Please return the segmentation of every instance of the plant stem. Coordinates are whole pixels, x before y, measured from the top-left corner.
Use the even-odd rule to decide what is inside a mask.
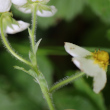
[[[10,53],[16,58],[22,62],[30,66],[32,66],[32,64],[28,61],[21,57],[13,51],[12,47],[11,49],[9,42],[8,44],[8,41],[4,35],[3,28],[2,19],[1,17],[0,21],[1,35],[1,37],[5,46]]]
[[[82,72],[74,76],[72,76],[56,84],[52,87],[50,88],[49,92],[51,93],[59,88],[64,86],[65,85],[78,78],[84,75],[85,73]]]
[[[37,66],[36,53],[34,52],[35,44],[35,38],[34,38],[36,27],[36,21],[37,17],[36,13],[37,9],[37,5],[34,5],[32,12],[32,32],[31,30],[32,34],[30,35],[33,35],[29,37],[31,37],[31,43],[33,52],[33,56],[35,59],[35,61],[33,61],[33,65],[34,64],[32,68],[33,68],[33,69],[37,74],[38,77],[37,77],[39,85],[44,96],[46,101],[47,101],[48,106],[50,110],[55,110],[52,102],[51,95],[49,92],[48,85],[43,74],[39,71],[37,67],[39,66]]]
[[[33,36],[35,36],[36,24],[37,19],[36,21],[37,17],[36,13],[37,11],[37,6],[35,4],[32,10],[32,31],[31,42],[33,53],[34,51],[35,41],[35,37]]]
[[[54,107],[53,102],[52,104],[52,99],[51,95],[53,95],[49,93],[49,91],[47,83],[45,79],[45,78],[42,73],[39,73],[38,78],[40,87],[43,94],[45,98],[45,100],[46,100],[50,110],[55,110]]]

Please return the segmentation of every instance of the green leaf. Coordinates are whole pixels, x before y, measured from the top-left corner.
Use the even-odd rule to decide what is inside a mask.
[[[109,41],[110,41],[110,29],[108,30],[107,31],[107,35],[106,35]]]
[[[14,68],[22,71],[30,75],[36,79],[37,77],[37,73],[35,72],[31,69],[28,71],[23,68],[24,67],[14,66]]]
[[[32,101],[25,97],[26,96],[22,94],[21,96],[19,93],[15,92],[14,91],[9,94],[9,93],[6,92],[8,91],[1,91],[0,89],[0,110],[35,110],[37,108],[39,110],[41,110],[41,108],[38,104],[34,105]]]
[[[35,45],[34,49],[34,53],[36,53],[38,49],[38,47],[42,39],[39,39]]]
[[[104,21],[108,23],[109,22],[110,24],[110,1],[108,0],[86,0],[86,1],[95,13]]]
[[[28,73],[28,71],[23,68],[24,67],[14,66],[14,68],[22,71]]]
[[[96,109],[94,105],[92,104],[90,99],[84,96],[77,91],[73,90],[75,89],[66,88],[68,89],[64,89],[57,91],[54,95],[54,101],[56,106],[57,104],[57,110],[59,110],[72,109],[77,110],[99,110],[97,109]]]
[[[32,36],[32,30],[31,32],[30,28],[28,28],[29,37],[31,38]]]
[[[30,51],[29,52],[29,58],[33,65],[37,64],[36,63],[36,59],[34,54]]]
[[[13,70],[13,65],[21,65],[19,66],[26,68],[24,69],[29,70],[29,67],[20,62],[12,57],[9,53],[5,52],[4,52],[0,54],[0,62],[3,62],[1,63],[0,64],[0,72],[1,74],[3,73],[7,79],[5,82],[7,82],[6,85],[9,85],[9,81],[11,86],[10,88],[5,91],[9,92],[12,91],[13,94],[16,90],[16,92],[22,96],[20,97],[24,96],[24,99],[33,103],[25,103],[27,104],[24,103],[26,102],[22,101],[23,99],[21,99],[21,103],[22,104],[17,106],[20,106],[24,107],[25,108],[23,110],[26,108],[25,106],[27,105],[28,109],[25,110],[28,110],[33,110],[37,109],[40,110],[44,110],[43,108],[47,109],[48,108],[46,103],[42,95],[39,85],[33,81],[33,78],[29,75],[21,71],[14,69]],[[45,56],[38,56],[37,59],[39,67],[39,68],[46,78],[47,81],[50,86],[52,82],[53,67],[49,59]],[[5,109],[6,106],[9,107],[12,105],[8,106],[8,103],[6,103],[2,106],[3,108],[4,109],[0,109],[1,110],[8,110],[10,109]],[[14,102],[12,107],[14,108],[11,110],[16,110],[13,106],[14,106],[17,107],[15,103]],[[3,97],[1,102],[5,102],[5,98],[4,100]],[[22,110],[23,109],[18,108],[20,109],[17,110]],[[18,96],[16,99],[16,101],[18,97],[19,98]],[[0,75],[1,78],[2,75]],[[30,106],[32,105],[33,107]],[[37,108],[32,108],[35,107]],[[30,107],[28,107],[29,105]]]
[[[94,93],[92,89],[90,87],[84,80],[85,79],[81,78],[75,81],[74,82],[75,87],[77,90],[85,95],[85,97],[88,97],[88,99],[92,100],[90,101],[94,103],[94,106],[97,106],[95,108],[98,110],[106,110],[104,103],[103,97],[101,93],[99,94]]]
[[[35,72],[31,69],[27,72],[36,79],[37,77],[37,73]]]
[[[52,25],[55,25],[56,24],[56,20],[59,19],[64,19],[68,21],[69,21],[73,19],[79,14],[83,11],[84,3],[85,3],[84,0],[51,0],[49,3],[49,5],[54,5],[58,11],[57,12],[53,17],[43,18],[42,17],[38,17],[38,20],[39,24],[38,25],[43,28],[47,28]]]
[[[56,0],[56,1],[55,5],[58,10],[57,15],[57,16],[65,19],[69,21],[73,19],[75,17],[77,17],[75,16],[82,12],[84,4],[84,1],[80,0]]]

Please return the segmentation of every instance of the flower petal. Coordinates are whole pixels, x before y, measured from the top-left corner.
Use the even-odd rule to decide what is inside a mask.
[[[28,13],[26,14],[31,13],[31,9],[27,9],[25,8],[16,6],[16,8],[20,11],[24,13]]]
[[[49,2],[51,0],[31,0],[34,1],[40,1],[45,2]]]
[[[37,14],[37,15],[41,17],[50,17],[54,15],[57,11],[57,10],[54,6],[50,6],[51,10],[51,11],[42,10],[42,11],[41,13],[38,9]]]
[[[13,4],[20,6],[21,6],[27,3],[27,0],[11,0]]]
[[[106,79],[107,81],[106,76],[106,71],[104,69],[100,68],[98,64],[94,64],[94,61],[90,59],[82,58],[74,58],[72,59],[76,66],[84,72],[89,76],[95,77],[94,78],[94,80],[93,89],[95,93],[99,93],[104,87],[106,83]]]
[[[9,11],[12,3],[11,4],[11,0],[0,0],[0,12],[4,12]]]
[[[83,58],[79,57],[75,58],[72,59],[72,60],[77,67],[82,71],[84,72],[89,76],[94,77],[98,75],[100,75],[100,72],[101,74],[103,70],[104,72],[103,68],[102,68],[97,64],[94,63],[94,60],[90,59]]]
[[[6,33],[10,34],[14,34],[18,32],[20,32],[28,28],[29,27],[29,23],[24,22],[22,21],[18,21],[18,23],[19,25],[12,24],[13,29],[9,27],[7,27],[6,32]]]
[[[49,2],[51,0],[42,0],[45,2]]]
[[[100,75],[95,76],[94,79],[93,89],[95,93],[99,93],[104,87],[106,83],[107,79],[106,78],[106,73],[107,72],[103,71],[98,74]]]
[[[65,49],[68,53],[74,57],[84,57],[88,55],[92,55],[90,54],[92,53],[87,50],[74,44],[66,42],[65,45]]]

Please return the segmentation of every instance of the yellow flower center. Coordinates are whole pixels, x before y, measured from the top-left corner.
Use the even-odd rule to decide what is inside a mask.
[[[93,52],[92,55],[95,60],[94,63],[99,64],[99,66],[103,68],[105,70],[109,64],[109,54],[107,52],[98,50],[98,51]]]

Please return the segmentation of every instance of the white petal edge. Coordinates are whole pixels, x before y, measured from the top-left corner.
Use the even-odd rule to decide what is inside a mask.
[[[106,73],[107,72],[103,71],[100,73],[100,75],[95,76],[94,79],[93,90],[95,93],[99,93],[105,86],[106,82],[107,82]]]
[[[51,0],[42,0],[45,2],[49,2]]]
[[[11,0],[13,4],[20,6],[21,6],[27,3],[27,0]]]
[[[38,1],[44,1],[42,0],[32,0],[33,2]]]
[[[10,10],[11,6],[12,5],[11,0],[0,0],[0,12],[6,12]]]
[[[19,26],[14,24],[12,24],[13,29],[7,26],[6,31],[6,33],[10,34],[14,34],[22,31],[28,28],[30,24],[22,21],[18,21]]]
[[[67,42],[65,42],[65,47],[64,45],[66,52],[67,50],[67,54],[68,52],[71,56],[76,57],[84,57],[88,55],[92,55],[90,54],[92,53],[87,50],[74,44]]]
[[[77,60],[73,58],[72,60],[76,66],[80,69],[80,62]]]
[[[21,8],[23,7],[16,6],[17,9],[22,12],[27,14],[31,13],[31,9]]]
[[[93,90],[95,93],[99,93],[104,87],[106,83],[107,79],[106,78],[106,71],[101,68],[100,68],[98,64],[94,64],[94,61],[89,59],[81,58],[73,58],[72,60],[76,66],[80,69],[82,69],[80,70],[86,73],[86,75],[93,77],[93,82],[94,80],[93,86]]]
[[[77,67],[83,72],[84,72],[89,76],[94,77],[98,75],[100,75],[100,73],[104,72],[104,69],[99,66],[99,65],[94,63],[94,60],[90,59],[83,58],[79,57],[75,58],[72,59],[72,60]]]
[[[42,10],[42,11],[41,13],[38,9],[37,14],[37,15],[41,17],[50,17],[54,15],[57,11],[58,10],[54,7],[56,6],[50,6],[51,10],[51,11]]]
[[[49,2],[51,0],[31,0],[34,1],[40,1],[45,2]]]

